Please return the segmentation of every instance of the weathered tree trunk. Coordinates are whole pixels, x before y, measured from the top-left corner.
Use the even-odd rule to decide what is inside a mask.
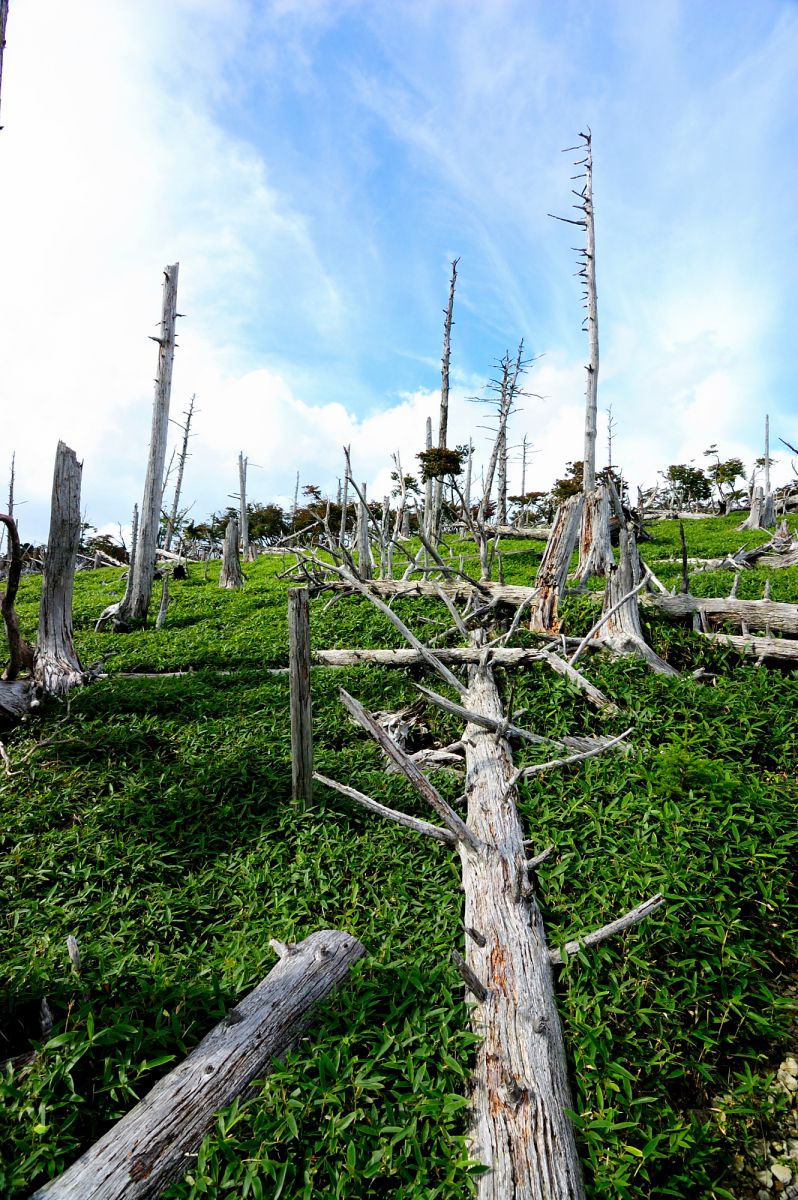
[[[425,533],[428,538],[433,537],[434,515],[434,482],[432,478],[428,478],[425,482],[425,493],[423,523]],[[425,450],[432,450],[432,422],[430,416],[426,419],[425,438]]]
[[[0,514],[0,521],[7,527],[9,547],[7,579],[0,606],[5,626],[9,649],[9,662],[2,675],[3,681],[14,681],[22,669],[33,671],[34,649],[21,635],[15,605],[22,568],[22,554],[17,527],[12,515]]]
[[[162,589],[159,610],[156,619],[155,626],[156,630],[160,630],[164,627],[169,604],[169,571],[164,571],[162,579]]]
[[[192,395],[188,411],[185,413],[186,419],[183,429],[183,438],[178,463],[178,471],[172,507],[168,520],[164,544],[164,550],[168,552],[171,548],[172,540],[178,517],[180,496],[182,491],[182,484],[186,460],[188,456],[188,443],[190,435],[190,428],[194,411],[195,395]]]
[[[113,632],[121,632],[127,630],[130,613],[130,603],[138,540],[139,513],[137,503],[133,510],[131,525],[131,542],[125,591],[121,600],[105,608],[95,624],[95,632],[101,632],[110,620],[113,624]]]
[[[245,562],[252,561],[254,557],[249,538],[248,514],[246,494],[246,487],[248,459],[240,451],[239,458],[239,479],[240,489],[239,493],[240,509],[240,528],[241,550],[242,557]]]
[[[798,663],[798,639],[760,637],[714,633],[702,633],[703,636],[714,642],[731,647],[745,657],[756,659],[760,662],[767,659],[792,663]]]
[[[547,545],[536,576],[536,586],[538,597],[531,614],[530,626],[532,630],[547,633],[556,633],[559,629],[559,622],[557,613],[558,601],[564,593],[572,555],[578,539],[585,496],[581,493],[570,497],[558,508]]]
[[[277,944],[280,960],[262,982],[229,1013],[179,1066],[164,1078],[64,1174],[41,1187],[30,1200],[141,1200],[158,1196],[170,1181],[181,1177],[189,1167],[188,1159],[212,1124],[216,1113],[234,1100],[254,1080],[267,1074],[272,1061],[289,1051],[309,1023],[312,1009],[344,981],[351,966],[366,953],[362,945],[348,933],[326,929],[313,934],[294,947]]]
[[[238,589],[242,588],[244,583],[239,556],[239,543],[238,522],[232,516],[228,521],[224,541],[222,562],[219,580],[219,588]]]
[[[603,576],[608,568],[614,561],[612,550],[610,532],[610,511],[609,498],[606,486],[601,484],[585,495],[580,534],[580,561],[577,570],[577,577],[584,582],[591,576]]]
[[[290,712],[292,776],[292,799],[303,807],[313,802],[313,762],[312,717],[310,681],[310,634],[308,592],[303,588],[291,588],[288,592],[289,658]]]
[[[751,501],[751,505],[748,517],[738,526],[738,530],[746,530],[763,528],[763,520],[765,505],[765,498],[763,489],[760,485],[754,489]]]
[[[641,582],[636,541],[631,524],[626,521],[618,505],[620,524],[620,562],[608,567],[606,573],[606,586],[603,613],[609,614],[607,620],[596,634],[605,646],[620,655],[631,655],[643,658],[655,672],[674,677],[679,673],[656,654],[646,642],[641,627],[636,589]]]
[[[515,804],[512,757],[506,741],[476,724],[468,724],[464,736],[467,769],[468,825],[480,844],[476,852],[460,844],[466,928],[475,932],[466,938],[466,964],[486,990],[472,1012],[472,1026],[481,1036],[472,1077],[470,1155],[490,1169],[477,1180],[479,1200],[574,1200],[584,1195],[572,1124],[566,1111],[573,1108],[567,1077],[567,1062],[543,924],[527,869],[522,830]],[[476,668],[464,704],[469,708],[503,721],[503,711],[490,667]]]
[[[456,258],[452,263],[448,303],[445,312],[445,318],[441,378],[441,395],[439,425],[438,447],[442,449],[447,447],[448,427],[449,383],[451,351],[451,331],[453,323],[453,311],[458,259]],[[440,534],[443,492],[443,477],[436,477],[434,485],[434,527],[433,532],[437,543]]]
[[[702,598],[684,594],[674,595],[651,595],[643,597],[641,603],[645,607],[654,609],[659,615],[675,619],[697,614],[718,622],[742,623],[752,628],[769,629],[798,636],[798,605],[776,602],[769,600],[744,601],[733,598]]]
[[[361,499],[358,508],[357,543],[358,555],[358,571],[362,579],[372,579],[372,568],[369,535],[369,514],[366,501]],[[366,496],[366,486],[364,482],[361,495]]]
[[[72,687],[83,684],[86,677],[73,644],[72,631],[72,603],[75,563],[80,537],[81,515],[80,511],[81,467],[73,450],[59,441],[56,454],[53,484],[50,525],[41,596],[37,646],[34,659],[33,678],[46,695],[65,696]]]
[[[38,703],[35,686],[31,680],[19,680],[11,682],[0,682],[0,714],[7,719],[15,722],[28,714],[33,707]]]
[[[141,511],[139,538],[135,566],[132,575],[129,620],[140,623],[146,619],[150,604],[155,568],[155,552],[160,524],[163,477],[168,431],[170,394],[175,341],[176,307],[179,264],[175,263],[165,268],[161,328],[160,336],[152,340],[158,341],[158,362],[148,463]]]
[[[507,525],[507,467],[508,461],[507,434],[506,426],[501,437],[497,468],[497,507],[496,520],[499,527]]]
[[[586,495],[594,491],[596,486],[595,464],[597,428],[597,391],[599,364],[599,344],[595,258],[595,237],[593,189],[592,137],[589,131],[587,135],[581,135],[585,141],[585,184],[582,194],[586,236],[584,275],[587,311],[588,352],[584,451],[583,488]]]
[[[0,0],[0,96],[2,89],[2,77],[3,59],[6,42],[6,34],[8,10],[8,4],[9,0]]]

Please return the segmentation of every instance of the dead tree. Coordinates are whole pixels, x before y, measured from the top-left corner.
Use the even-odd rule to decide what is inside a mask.
[[[247,505],[247,496],[246,489],[248,458],[239,452],[239,501],[241,552],[244,562],[252,561],[255,556],[249,540],[249,515]]]
[[[552,969],[562,959],[560,950],[549,949],[531,875],[553,848],[529,858],[515,802],[519,779],[595,755],[596,747],[563,759],[514,770],[508,736],[510,731],[493,675],[490,647],[483,647],[466,688],[425,646],[424,657],[461,695],[457,705],[424,689],[425,696],[465,716],[465,732],[467,821],[463,821],[419,768],[354,697],[341,689],[341,699],[348,712],[368,733],[438,816],[434,824],[386,807],[353,788],[317,774],[313,777],[380,815],[459,851],[465,900],[465,956],[455,949],[451,955],[474,999],[471,1024],[480,1037],[472,1079],[469,1139],[471,1156],[488,1168],[477,1181],[479,1200],[581,1200],[584,1191],[569,1110],[573,1110],[562,1029],[555,1002]],[[663,902],[659,894],[609,925],[565,945],[566,955],[641,920]],[[392,613],[397,628],[404,627]]]
[[[0,605],[5,626],[9,650],[9,662],[2,675],[3,681],[14,681],[22,670],[33,671],[34,649],[21,635],[15,605],[22,569],[22,552],[16,523],[11,514],[1,514],[0,520],[6,527],[8,534],[9,549],[6,585]]]
[[[186,419],[184,425],[180,426],[183,432],[182,444],[178,460],[178,471],[171,511],[167,523],[164,544],[164,550],[170,551],[174,532],[176,527],[178,517],[183,478],[186,460],[188,456],[188,446],[191,424],[194,412],[195,395],[192,395],[188,409],[185,415]]]
[[[537,573],[535,585],[539,596],[530,618],[530,629],[545,633],[555,633],[559,631],[558,603],[564,594],[572,555],[579,533],[585,500],[583,492],[568,498],[557,510],[551,532]]]
[[[183,1177],[193,1154],[213,1122],[215,1114],[243,1093],[251,1082],[268,1074],[273,1060],[282,1058],[296,1043],[310,1021],[313,1008],[344,982],[351,966],[365,955],[364,947],[348,933],[322,929],[295,945],[272,940],[271,945],[280,958],[264,980],[232,1009],[225,1019],[213,1028],[187,1058],[156,1084],[148,1094],[63,1174],[37,1190],[31,1200],[142,1200],[160,1195],[170,1181]]]
[[[74,647],[72,633],[72,603],[75,563],[80,537],[81,518],[80,497],[82,467],[73,450],[59,441],[56,454],[51,505],[51,515],[40,607],[37,645],[34,658],[33,679],[44,694],[63,698],[71,688],[85,683],[86,675]]]
[[[172,369],[175,345],[176,309],[179,263],[165,267],[164,276],[162,317],[159,336],[152,339],[158,343],[158,367],[156,381],[148,464],[141,510],[139,537],[135,564],[131,572],[132,578],[128,610],[120,604],[114,628],[121,628],[126,623],[142,622],[146,619],[150,604],[155,570],[155,553],[160,525],[162,485],[167,442]]]
[[[760,486],[752,488],[750,509],[748,517],[738,526],[739,530],[772,528],[775,524],[775,508],[774,497],[771,489],[770,472],[769,431],[769,416],[765,416],[765,424],[764,487]]]
[[[457,273],[458,257],[452,261],[452,267],[447,308],[444,311],[445,317],[441,377],[441,394],[438,443],[439,450],[447,447],[448,427],[449,385],[451,350],[451,331],[453,323],[453,310]],[[439,476],[435,479],[433,500],[434,514],[434,526],[432,531],[437,541],[439,537],[441,524],[443,492],[443,478]]]
[[[115,633],[126,630],[130,609],[130,600],[132,592],[132,584],[137,552],[139,515],[137,503],[133,510],[131,525],[131,544],[125,589],[122,599],[106,607],[100,615],[95,626],[95,632],[103,631],[110,620]]]
[[[579,257],[579,275],[585,287],[582,298],[586,313],[584,327],[588,336],[588,350],[583,467],[583,491],[585,498],[579,542],[580,549],[578,575],[583,580],[593,574],[602,574],[612,561],[609,532],[609,507],[605,496],[595,496],[596,484],[597,395],[599,364],[599,342],[597,305],[595,231],[593,196],[592,136],[589,128],[587,133],[580,133],[581,144],[563,151],[569,153],[575,150],[585,155],[574,164],[583,169],[573,178],[585,180],[580,190],[572,189],[579,202],[575,207],[583,214],[580,219],[554,217],[583,229],[585,233],[585,246],[577,250]]]
[[[620,526],[620,553],[618,565],[613,561],[606,569],[606,587],[602,617],[586,637],[600,636],[602,644],[618,655],[630,655],[643,658],[656,673],[677,677],[678,672],[655,653],[645,640],[640,619],[637,595],[647,581],[642,576],[633,525],[625,516],[615,489],[610,482],[613,501]],[[572,666],[578,657],[579,651],[570,660]]]
[[[2,89],[2,77],[3,59],[6,42],[6,32],[9,0],[0,0],[0,96]]]
[[[239,556],[239,542],[238,523],[235,517],[230,517],[227,524],[224,541],[222,562],[219,580],[219,587],[227,589],[241,589],[244,583]]]

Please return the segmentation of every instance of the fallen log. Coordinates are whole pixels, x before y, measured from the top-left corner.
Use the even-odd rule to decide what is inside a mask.
[[[686,594],[674,595],[643,595],[641,602],[643,606],[654,610],[658,614],[673,619],[698,614],[717,621],[730,621],[743,623],[753,628],[769,628],[783,633],[798,634],[798,605],[776,602],[764,599],[747,601],[730,598],[704,598]]]
[[[519,540],[526,539],[530,540],[547,541],[551,533],[551,527],[543,526],[518,526],[501,524],[503,525],[486,525],[484,531],[487,536]]]
[[[158,1196],[170,1181],[183,1175],[188,1165],[186,1156],[196,1149],[218,1112],[244,1091],[249,1083],[267,1072],[271,1062],[293,1046],[309,1021],[311,1009],[345,979],[350,967],[366,953],[357,939],[340,930],[317,931],[296,946],[271,943],[282,957],[264,980],[211,1031],[188,1057],[162,1080],[67,1171],[38,1190],[30,1200],[130,1200]]]
[[[584,1193],[573,1128],[568,1112],[573,1110],[563,1033],[555,1000],[552,970],[542,917],[536,902],[526,863],[523,833],[512,788],[506,787],[514,772],[508,741],[471,722],[465,732],[468,810],[467,825],[479,844],[476,852],[460,843],[466,930],[475,931],[466,937],[464,978],[477,999],[471,1014],[472,1029],[480,1035],[471,1084],[472,1121],[468,1133],[471,1156],[489,1169],[478,1178],[479,1200],[552,1200],[579,1200]],[[475,670],[464,704],[497,724],[504,720],[500,698],[489,665]]]
[[[741,653],[744,657],[759,660],[770,659],[793,663],[798,663],[798,640],[783,638],[756,637],[715,633],[703,633],[700,635],[718,644],[729,646]]]

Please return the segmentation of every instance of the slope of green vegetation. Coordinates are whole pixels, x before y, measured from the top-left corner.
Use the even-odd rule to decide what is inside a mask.
[[[223,1114],[168,1196],[450,1199],[469,1195],[473,1177],[464,1146],[464,1105],[471,1044],[461,985],[448,956],[462,936],[458,859],[449,850],[372,817],[319,787],[313,808],[301,813],[291,804],[288,706],[285,560],[270,555],[251,565],[241,594],[217,589],[218,565],[174,585],[166,627],[122,636],[92,632],[96,615],[121,592],[115,570],[79,574],[75,594],[76,642],[85,664],[105,657],[109,677],[74,695],[67,712],[52,706],[3,738],[16,773],[1,780],[0,911],[3,947],[0,1018],[7,1056],[38,1048],[35,1062],[0,1072],[0,1195],[20,1198],[75,1159],[274,965],[268,939],[298,940],[319,927],[343,927],[364,941],[369,953],[283,1064]],[[785,992],[798,928],[795,674],[755,668],[678,627],[648,621],[652,643],[686,673],[680,680],[662,680],[634,661],[591,656],[584,669],[623,708],[618,718],[601,718],[562,678],[536,670],[508,674],[502,685],[536,732],[615,732],[634,724],[633,749],[528,781],[522,789],[522,812],[535,846],[557,846],[538,876],[540,899],[553,945],[606,922],[658,890],[668,903],[643,925],[573,960],[559,973],[558,992],[571,1060],[580,1148],[592,1198],[735,1196],[731,1153],[759,1135],[768,1079],[785,1048],[791,1015]],[[347,718],[336,696],[342,684],[371,709],[394,709],[415,699],[414,673],[363,667],[313,672],[314,733],[317,769],[397,807],[428,816],[403,781],[385,773],[379,751]],[[365,601],[311,603],[313,646],[399,645],[397,632]],[[736,533],[733,519],[689,522],[688,553],[705,558],[733,549],[758,535]],[[668,585],[679,578],[677,529],[663,522],[643,550]],[[506,582],[531,582],[542,547],[517,544],[504,555]],[[401,614],[422,636],[447,614],[434,603],[405,602]],[[590,598],[576,597],[565,609],[569,633],[585,632],[597,610]],[[18,607],[24,629],[35,631],[39,582],[26,578]],[[773,599],[798,600],[798,570],[773,572]],[[447,742],[460,732],[455,719],[432,711],[426,717],[433,735]],[[727,594],[730,572],[695,576],[696,593]],[[765,570],[742,575],[739,596],[761,596]],[[80,944],[83,968],[77,977],[65,952],[70,933]],[[437,785],[455,803],[462,781],[439,773]],[[42,1041],[38,1007],[47,997],[53,1028]],[[130,672],[190,671],[168,678],[129,678]],[[689,673],[699,665],[712,674],[699,684]]]

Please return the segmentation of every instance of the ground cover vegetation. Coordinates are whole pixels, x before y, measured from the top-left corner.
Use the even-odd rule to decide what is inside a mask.
[[[169,1196],[451,1199],[469,1194],[477,1167],[466,1159],[463,1129],[471,1045],[462,985],[448,955],[462,937],[458,866],[449,851],[362,812],[321,786],[305,812],[291,805],[285,559],[272,554],[247,565],[243,592],[217,588],[218,562],[174,582],[166,626],[118,636],[93,631],[97,613],[123,591],[118,568],[78,573],[75,591],[76,643],[83,663],[105,658],[108,677],[72,695],[68,711],[53,706],[3,737],[14,773],[1,779],[0,904],[3,924],[2,1059],[38,1050],[37,1057],[0,1073],[0,1194],[20,1198],[78,1156],[268,972],[275,959],[268,939],[298,940],[319,927],[344,927],[364,942],[369,952],[284,1064],[223,1113]],[[735,1155],[765,1135],[773,1101],[767,1087],[790,1042],[798,917],[795,673],[753,666],[691,631],[644,616],[649,642],[685,673],[676,681],[652,674],[641,661],[592,655],[583,667],[622,710],[611,718],[596,715],[564,679],[538,671],[512,672],[503,685],[528,728],[549,734],[634,730],[632,749],[523,782],[520,807],[536,849],[554,843],[556,851],[539,872],[539,898],[552,944],[559,944],[659,891],[668,903],[646,923],[573,959],[559,973],[558,993],[572,1069],[580,1150],[591,1197],[742,1197],[748,1194],[731,1168]],[[337,688],[344,686],[372,710],[398,708],[416,699],[415,672],[366,667],[312,672],[316,769],[422,817],[420,802],[341,709]],[[311,601],[313,648],[399,645],[398,633],[367,601]],[[733,517],[687,523],[688,553],[708,558],[768,539],[766,532],[737,533]],[[642,552],[666,586],[680,579],[678,523],[654,524]],[[773,598],[798,602],[798,568],[742,573],[738,596],[759,599],[770,577]],[[503,552],[507,583],[531,583],[543,548],[527,541]],[[443,616],[435,600],[400,602],[402,619],[427,634]],[[589,593],[565,601],[566,632],[586,633],[598,610]],[[24,634],[35,631],[39,579],[26,576],[17,603]],[[706,571],[691,578],[696,595],[728,595],[732,571]],[[432,709],[424,714],[433,736],[445,744],[461,733],[456,719]],[[435,784],[456,805],[459,778],[438,773]],[[80,972],[66,955],[67,936],[79,940]],[[518,763],[550,757],[531,745],[517,754]],[[53,1026],[42,1034],[39,1012],[45,997]]]

